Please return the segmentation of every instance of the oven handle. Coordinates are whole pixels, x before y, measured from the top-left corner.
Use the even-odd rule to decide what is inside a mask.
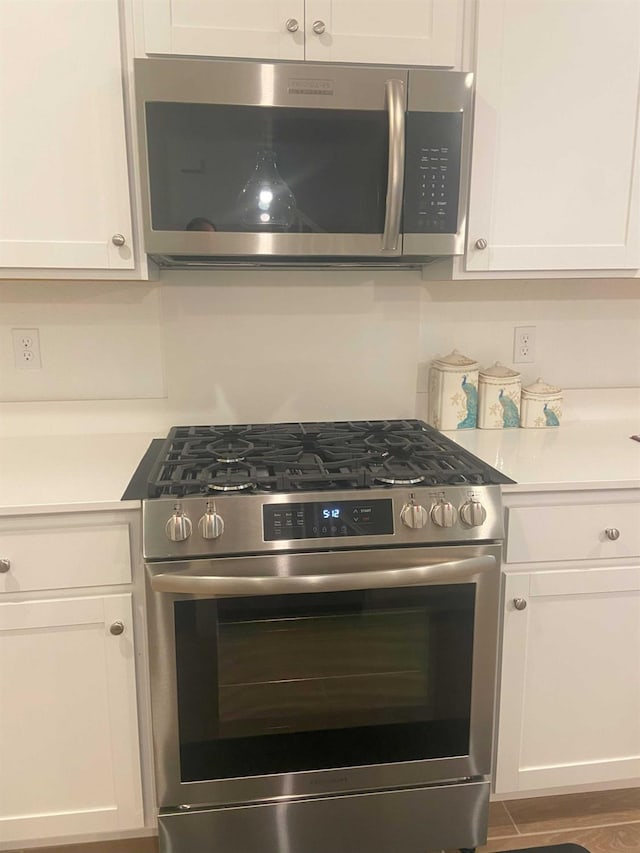
[[[222,576],[198,576],[169,573],[157,575],[151,578],[151,586],[154,591],[167,593],[190,594],[212,597],[249,596],[344,591],[349,590],[380,589],[460,581],[477,574],[494,570],[497,565],[496,559],[492,554],[458,560],[408,568],[321,575],[238,577]]]
[[[386,204],[384,229],[382,237],[382,252],[397,251],[399,242],[404,183],[405,139],[405,109],[404,82],[396,78],[385,81],[385,98],[388,115],[389,132],[388,173]]]

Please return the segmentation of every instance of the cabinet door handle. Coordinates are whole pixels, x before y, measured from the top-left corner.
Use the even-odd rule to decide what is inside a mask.
[[[513,604],[516,610],[522,611],[527,608],[527,603],[526,599],[522,598],[513,598]]]
[[[488,244],[486,239],[482,238],[478,238],[475,243],[475,246],[478,250],[482,250],[486,249]]]
[[[11,566],[11,563],[9,559],[2,558],[1,560],[0,558],[0,573],[6,573],[10,570]]]
[[[325,32],[326,28],[325,23],[321,20],[317,20],[312,23],[312,28],[315,34],[321,35]]]
[[[299,27],[299,22],[293,18],[288,18],[285,24],[286,28],[290,33],[294,33],[298,31]]]
[[[112,236],[112,243],[116,246],[120,247],[124,245],[126,241],[124,235],[117,233]]]
[[[606,528],[605,532],[608,539],[612,541],[619,539],[620,535],[619,529],[615,528]]]
[[[118,620],[111,624],[110,629],[109,628],[111,634],[116,636],[120,635],[124,632],[125,628],[124,623]]]

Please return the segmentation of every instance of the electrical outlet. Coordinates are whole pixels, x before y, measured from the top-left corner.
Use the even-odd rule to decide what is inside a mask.
[[[531,363],[535,361],[535,332],[536,330],[534,326],[523,326],[521,327],[516,327],[514,331],[514,342],[513,363]]]
[[[28,329],[12,329],[12,335],[14,358],[14,364],[17,369],[42,369],[41,358],[39,332],[38,328],[32,328]]]

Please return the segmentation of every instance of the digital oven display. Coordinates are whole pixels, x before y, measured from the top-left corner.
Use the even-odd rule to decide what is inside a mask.
[[[393,514],[392,499],[379,499],[370,501],[309,502],[280,504],[267,504],[263,506],[264,541],[270,541],[376,535],[393,535]]]

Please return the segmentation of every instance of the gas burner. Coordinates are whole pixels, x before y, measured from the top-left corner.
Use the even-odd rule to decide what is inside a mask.
[[[376,475],[374,479],[376,482],[389,485],[399,485],[406,486],[419,484],[424,482],[425,477],[406,478],[395,478]]]
[[[511,481],[435,429],[418,420],[392,420],[388,421],[320,422],[205,426],[181,426],[172,428],[149,475],[147,497],[202,495],[208,493],[231,492],[247,494],[345,490],[421,486],[468,485],[487,485]]]
[[[247,481],[248,482],[234,483],[209,483],[205,486],[208,491],[223,492],[238,492],[253,489],[255,488],[255,484]]]
[[[255,445],[247,441],[237,439],[229,442],[223,440],[214,442],[210,442],[206,444],[206,450],[213,458],[222,463],[236,463],[242,461],[255,450]]]

